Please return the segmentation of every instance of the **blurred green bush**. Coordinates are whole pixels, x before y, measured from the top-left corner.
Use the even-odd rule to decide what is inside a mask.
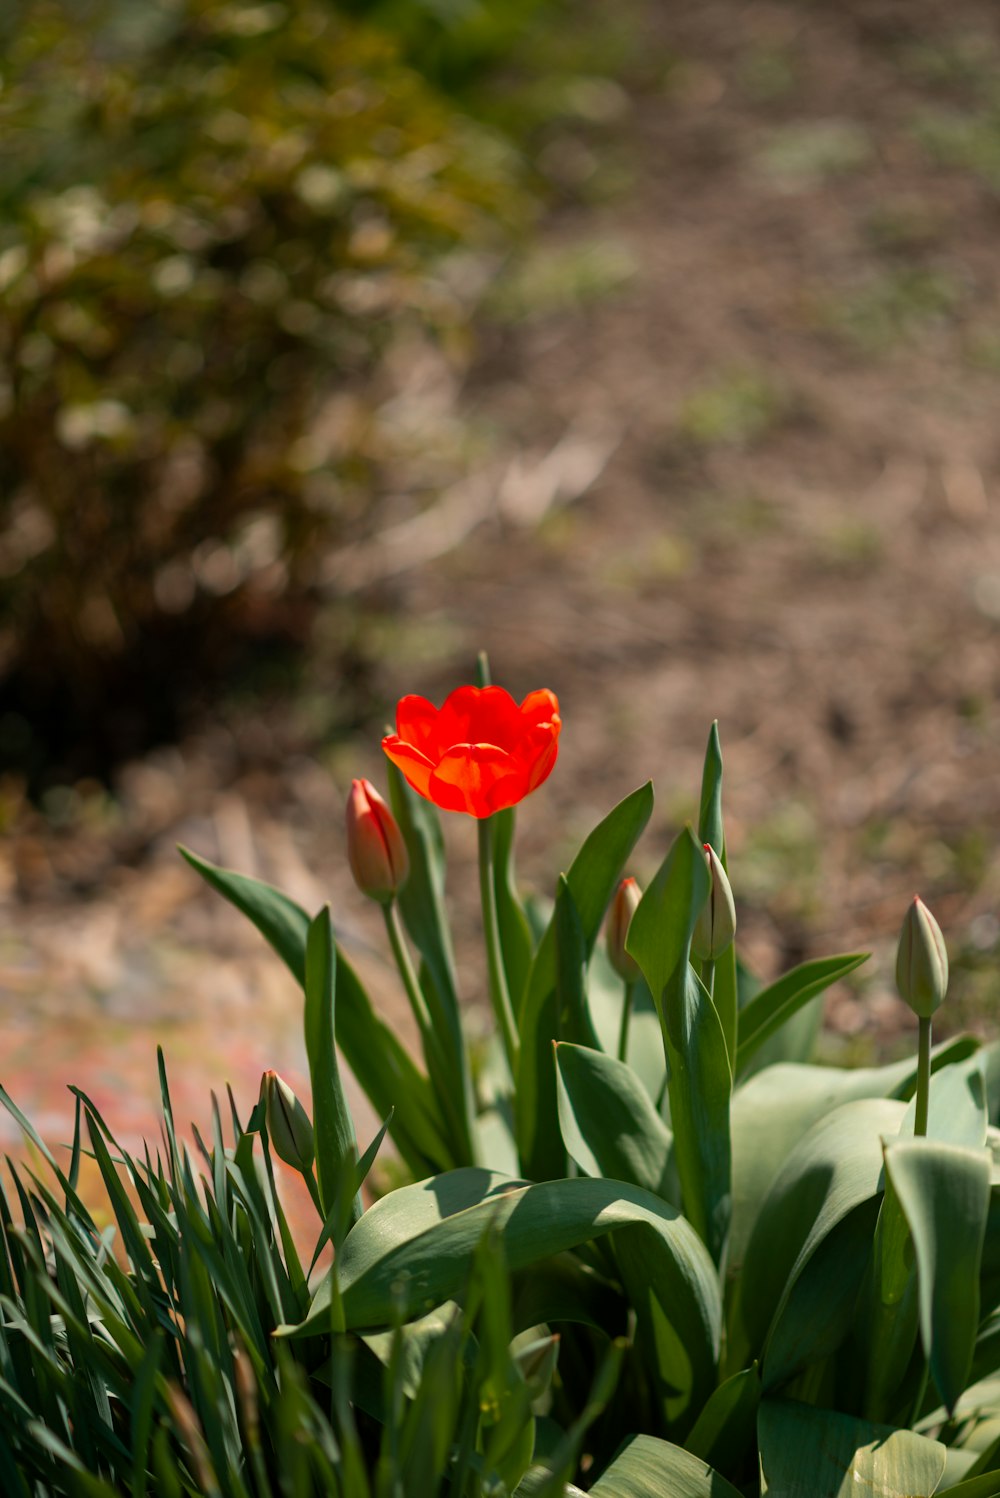
[[[391,32],[419,6],[352,7],[327,0],[27,0],[0,20],[3,79],[0,101],[0,592],[0,760],[36,770],[51,755],[73,773],[92,770],[173,729],[177,702],[191,679],[210,680],[231,661],[234,641],[305,637],[323,550],[370,525],[377,460],[365,405],[394,342],[407,333],[446,339],[468,323],[471,296],[448,268],[456,253],[494,241],[522,219],[530,199],[517,151],[415,69],[418,31]]]

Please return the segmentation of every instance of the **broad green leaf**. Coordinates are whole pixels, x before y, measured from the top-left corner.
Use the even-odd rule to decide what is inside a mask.
[[[699,1406],[714,1384],[721,1315],[718,1281],[712,1264],[690,1224],[675,1210],[649,1193],[625,1184],[580,1178],[531,1185],[477,1169],[462,1169],[389,1194],[367,1211],[345,1240],[339,1260],[339,1281],[348,1329],[375,1329],[390,1323],[395,1289],[405,1294],[409,1315],[419,1315],[461,1293],[467,1280],[469,1258],[487,1227],[497,1234],[512,1273],[609,1234],[615,1234],[614,1248],[652,1360],[656,1317],[672,1329],[668,1354],[659,1342],[651,1369],[680,1415],[689,1405]],[[284,1329],[302,1336],[329,1324],[330,1280],[325,1280],[302,1326]]]
[[[566,1160],[559,1133],[552,1042],[557,1039],[556,968],[556,935],[553,915],[535,954],[517,1018],[520,1038],[519,1066],[515,1096],[515,1129],[523,1171],[535,1181],[562,1176]],[[566,877],[581,924],[586,952],[591,953],[602,919],[628,859],[651,814],[654,794],[649,782],[621,801],[587,838],[573,862]]]
[[[740,1498],[739,1492],[699,1457],[684,1449],[650,1435],[638,1435],[632,1437],[590,1490],[592,1498]]]
[[[408,1166],[417,1174],[432,1166],[453,1163],[439,1107],[426,1081],[390,1027],[376,1015],[361,983],[338,947],[336,970],[336,1041],[355,1077],[380,1117],[396,1108],[391,1135]],[[252,922],[286,964],[301,987],[305,987],[306,947],[310,918],[301,907],[270,885],[216,866],[181,847],[184,858],[212,886]]]
[[[941,1142],[979,1150],[986,1143],[988,1127],[985,1088],[981,1057],[978,1053],[967,1060],[943,1068],[932,1075],[929,1096],[927,1136]],[[900,1131],[900,1137],[913,1136],[916,1107],[914,1098],[910,1103]]]
[[[850,954],[803,963],[757,994],[738,1014],[737,1075],[743,1071],[762,1044],[814,997],[866,961],[869,954]]]
[[[871,1420],[885,1421],[892,1415],[892,1400],[903,1381],[910,1363],[918,1331],[917,1285],[911,1233],[891,1179],[887,1176],[872,1248],[870,1273],[858,1308],[857,1327],[865,1365],[865,1392],[862,1413]]]
[[[790,1401],[764,1400],[759,1408],[758,1423],[762,1497],[768,1493],[774,1498],[858,1498],[863,1493],[885,1498],[932,1498],[945,1470],[945,1449],[941,1444],[906,1430],[871,1424],[854,1417]]]
[[[738,1471],[755,1441],[757,1413],[761,1397],[761,1388],[757,1363],[738,1372],[717,1387],[702,1410],[686,1441],[686,1449],[723,1472]]]
[[[718,1263],[728,1231],[731,1202],[730,1101],[732,1080],[726,1043],[718,1013],[689,962],[691,935],[710,886],[705,857],[687,828],[677,838],[632,918],[626,946],[641,968],[659,1008],[666,1059],[675,1158],[685,1211]]]
[[[797,1269],[772,1323],[762,1354],[762,1385],[765,1392],[772,1394],[796,1375],[818,1370],[850,1337],[855,1328],[858,1300],[865,1283],[880,1204],[878,1197],[872,1197],[850,1210],[843,1218],[832,1225]]]
[[[909,1059],[884,1067],[847,1069],[790,1063],[776,1065],[741,1082],[734,1091],[732,1105],[733,1169],[733,1214],[726,1259],[731,1273],[739,1271],[758,1212],[784,1160],[813,1124],[845,1102],[867,1097],[911,1098],[915,1084],[916,1062]],[[979,1047],[972,1037],[959,1037],[934,1049],[931,1064],[934,1070],[967,1057]],[[1000,1215],[998,1211],[998,1266],[1000,1262]]]
[[[354,1126],[341,1081],[334,1042],[336,953],[328,908],[323,908],[309,927],[306,954],[304,1028],[311,1087],[318,1184],[324,1214],[329,1214],[340,1197],[344,1215],[342,1228],[333,1232],[336,1247],[345,1229],[362,1215],[361,1199],[354,1191],[353,1175],[358,1153]]]
[[[965,1148],[924,1138],[895,1142],[886,1149],[886,1166],[910,1228],[916,1253],[921,1336],[935,1384],[949,1411],[953,1410],[969,1374],[979,1318],[979,1276],[990,1196],[990,1156],[986,1150]]]
[[[905,1112],[903,1103],[884,1099],[864,1099],[843,1105],[813,1126],[791,1151],[773,1183],[762,1206],[746,1252],[740,1284],[740,1306],[751,1352],[759,1351],[769,1327],[774,1327],[799,1273],[824,1238],[848,1213],[880,1192],[883,1160],[882,1135],[895,1135]]]
[[[672,1172],[672,1135],[653,1106],[649,1096],[628,1065],[592,1048],[561,1042],[555,1049],[559,1086],[559,1117],[565,1147],[582,1171],[591,1176],[626,1181],[671,1201]]]

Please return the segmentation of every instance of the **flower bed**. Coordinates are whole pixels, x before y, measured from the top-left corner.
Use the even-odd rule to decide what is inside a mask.
[[[548,902],[520,897],[513,866],[515,809],[555,768],[561,724],[554,694],[534,691],[520,704],[489,683],[484,661],[478,685],[458,688],[441,707],[404,697],[387,750],[388,800],[359,780],[348,803],[348,853],[358,886],[378,904],[421,1041],[417,1060],[379,1016],[339,948],[328,909],[313,916],[273,888],[186,854],[199,873],[252,921],[301,984],[312,1110],[271,1070],[250,1119],[216,1106],[213,1136],[192,1154],[177,1141],[163,1063],[164,1140],[141,1160],[120,1151],[98,1110],[80,1094],[73,1151],[65,1169],[3,1094],[42,1158],[37,1171],[17,1171],[0,1254],[0,1472],[9,1493],[548,1495],[836,1495],[859,1492],[987,1498],[1000,1490],[996,1373],[1000,1363],[1000,1179],[994,1166],[1000,1049],[963,1036],[933,1049],[931,1018],[947,993],[947,950],[932,914],[916,899],[902,922],[896,984],[918,1019],[913,1059],[854,1072],[811,1065],[791,1019],[865,959],[854,953],[808,962],[763,987],[737,957],[738,872],[727,865],[718,728],[709,733],[697,828],[680,831],[644,893],[626,873],[654,802],[648,783],[614,807],[586,840]],[[477,821],[487,982],[497,1025],[485,1049],[467,1043],[447,917],[439,808]],[[274,1156],[302,1176],[316,1209],[316,1232],[304,1255],[289,1229],[275,1185]],[[101,1171],[118,1227],[112,1242],[79,1196],[79,1170],[88,1151]],[[339,1051],[384,1122],[362,1150],[341,1081]],[[400,1183],[366,1207],[368,1176],[386,1138],[394,1143]]]

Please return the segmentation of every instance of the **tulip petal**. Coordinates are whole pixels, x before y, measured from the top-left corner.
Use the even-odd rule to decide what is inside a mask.
[[[437,758],[439,711],[427,698],[416,694],[410,694],[399,699],[396,711],[396,723],[397,737],[433,760]]]
[[[526,727],[514,756],[523,767],[527,783],[527,794],[542,784],[552,772],[558,755],[559,727],[547,722]]]
[[[555,767],[555,761],[558,757],[558,732],[544,731],[537,741],[537,751],[527,769],[528,791],[536,791],[540,784],[549,777]]]
[[[548,689],[538,689],[531,692],[523,699],[519,710],[523,720],[527,723],[551,722],[561,726],[557,695]]]
[[[527,779],[523,766],[498,745],[479,743],[454,744],[442,757],[430,778],[430,796],[441,809],[465,812],[479,819],[517,803],[527,792]]]
[[[452,746],[472,743],[496,746],[509,752],[515,749],[523,729],[523,721],[517,704],[505,689],[493,686],[482,688],[464,686],[453,690],[441,708],[437,728],[437,745],[440,755]]]
[[[382,747],[388,758],[395,764],[409,784],[421,795],[428,799],[433,799],[429,787],[434,766],[427,756],[397,735],[387,735],[382,741]]]

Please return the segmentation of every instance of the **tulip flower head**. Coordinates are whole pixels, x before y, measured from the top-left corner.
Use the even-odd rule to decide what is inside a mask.
[[[409,870],[409,857],[401,831],[389,807],[370,782],[364,779],[355,779],[348,799],[346,813],[348,854],[351,870],[358,887],[371,898],[382,904],[389,904],[406,881]]]
[[[898,945],[896,969],[896,985],[901,996],[919,1018],[929,1019],[942,1002],[947,991],[949,972],[947,952],[940,927],[928,908],[918,896],[914,896],[903,922]]]
[[[715,961],[727,950],[734,938],[736,926],[736,916],[732,890],[725,870],[720,859],[711,845],[706,843],[703,847],[708,864],[711,882],[708,896],[696,924],[692,940],[692,949],[697,957],[704,961]]]
[[[551,772],[556,760],[561,723],[556,695],[547,689],[533,691],[518,705],[506,690],[493,686],[481,688],[469,685],[453,690],[439,709],[422,696],[407,695],[397,703],[396,732],[384,738],[382,748],[416,792],[444,810],[463,812],[480,820],[514,805],[540,786]]]
[[[267,1130],[271,1146],[278,1158],[303,1173],[308,1171],[313,1161],[315,1150],[313,1128],[305,1110],[287,1083],[273,1069],[262,1074],[260,1097],[264,1105]]]
[[[626,950],[625,944],[631,919],[641,899],[641,892],[635,877],[626,877],[621,880],[608,911],[605,932],[608,957],[615,972],[626,983],[636,982],[640,975],[640,970],[635,960]]]

